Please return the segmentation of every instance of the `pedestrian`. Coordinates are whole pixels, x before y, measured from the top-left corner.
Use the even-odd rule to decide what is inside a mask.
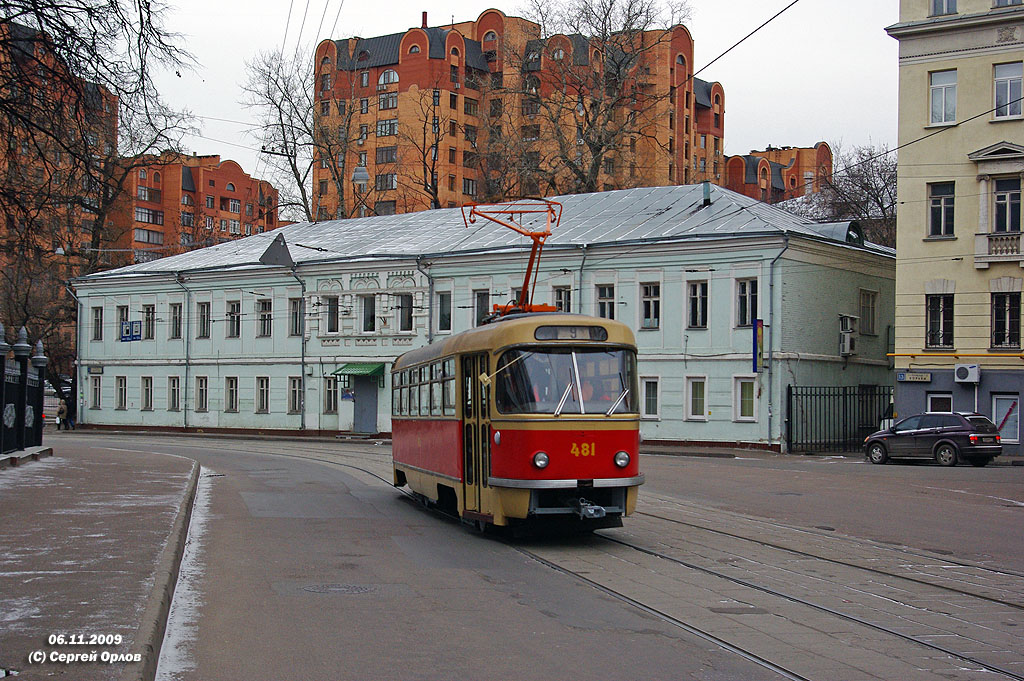
[[[67,425],[71,430],[75,430],[76,410],[76,403],[73,391],[69,397],[67,405]]]
[[[64,425],[67,430],[68,418],[67,416],[68,412],[66,401],[62,399],[60,401],[56,416],[57,430],[60,430],[62,425]]]

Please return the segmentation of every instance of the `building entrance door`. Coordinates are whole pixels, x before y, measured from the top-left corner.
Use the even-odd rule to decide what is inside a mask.
[[[364,434],[374,434],[378,433],[377,422],[379,380],[377,376],[358,376],[352,376],[353,382],[353,398],[354,402],[353,425],[353,432]]]

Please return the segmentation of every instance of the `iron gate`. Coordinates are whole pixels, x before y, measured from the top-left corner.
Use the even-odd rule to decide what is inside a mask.
[[[788,385],[787,390],[786,438],[789,451],[853,451],[859,449],[865,438],[879,428],[879,424],[892,400],[893,387],[868,385],[856,386],[798,386]]]

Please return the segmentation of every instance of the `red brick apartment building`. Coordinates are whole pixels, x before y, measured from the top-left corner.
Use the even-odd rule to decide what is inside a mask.
[[[428,28],[425,12],[421,26],[390,35],[320,42],[315,54],[317,113],[322,139],[338,140],[336,147],[322,147],[313,182],[320,219],[401,212],[532,195],[691,183],[707,180],[722,184],[725,95],[722,85],[693,78],[694,41],[688,29],[679,24],[666,31],[636,32],[626,44],[575,35],[555,35],[542,40],[539,24],[489,8],[475,20]]]
[[[763,151],[752,151],[747,155],[729,156],[725,166],[725,187],[752,198],[769,203],[774,203],[821,191],[825,182],[832,177],[833,157],[831,149],[827,143],[820,142],[809,148],[791,147],[769,147]]]
[[[270,183],[250,177],[234,160],[222,160],[218,155],[189,155],[166,152],[134,170],[125,188],[124,201],[114,217],[125,235],[125,247],[133,250],[136,263],[277,228],[278,192]]]
[[[53,52],[50,38],[34,29],[9,21],[0,23],[0,111],[0,133],[4,141],[0,146],[0,225],[4,265],[24,268],[33,264],[48,268],[58,247],[67,252],[91,246],[100,202],[104,165],[116,157],[118,126],[118,99],[105,88],[75,76]]]

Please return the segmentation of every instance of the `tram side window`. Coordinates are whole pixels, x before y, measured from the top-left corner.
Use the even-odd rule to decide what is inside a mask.
[[[428,416],[430,412],[429,381],[429,367],[420,367],[419,372],[420,372],[419,399],[419,414],[422,416]]]
[[[409,374],[408,399],[408,413],[410,416],[414,416],[418,415],[418,392],[417,379],[418,369],[412,369]]]
[[[397,416],[401,415],[401,389],[400,385],[401,381],[401,373],[397,373],[393,376],[392,387],[392,415]]]
[[[431,385],[430,389],[431,399],[431,416],[441,416],[441,393],[442,389],[441,378],[441,374],[442,364],[436,363],[431,366]]]
[[[444,361],[443,366],[443,413],[447,416],[455,415],[455,395],[454,360],[449,359]]]

